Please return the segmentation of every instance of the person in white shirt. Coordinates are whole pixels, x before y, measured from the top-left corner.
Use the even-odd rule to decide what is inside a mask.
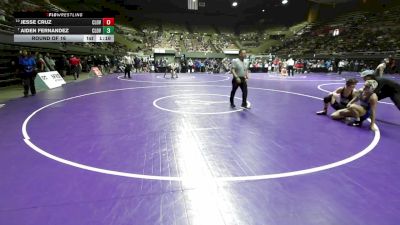
[[[384,73],[385,68],[386,70],[386,66],[389,62],[389,59],[385,58],[381,64],[379,64],[375,70],[375,74],[380,77],[382,77]]]
[[[344,60],[340,60],[338,64],[338,70],[339,76],[341,74],[345,65],[345,64]]]
[[[286,61],[287,67],[287,72],[289,77],[291,73],[292,76],[294,76],[294,65],[295,63],[293,59],[291,58],[290,58]]]
[[[174,74],[176,79],[177,78],[178,78],[179,71],[181,70],[180,65],[180,64],[177,60],[174,64],[173,62],[173,67],[171,72],[173,76]]]
[[[234,108],[236,107],[234,103],[234,97],[237,89],[240,87],[242,91],[242,102],[241,107],[249,109],[249,105],[247,103],[247,96],[248,92],[247,88],[248,72],[249,64],[248,60],[244,59],[246,58],[246,52],[243,48],[239,52],[239,58],[232,60],[232,64],[231,71],[233,76],[232,83],[232,88],[230,96],[230,105],[233,109]]]
[[[124,62],[125,67],[124,70],[124,78],[126,78],[127,74],[129,79],[131,78],[131,74],[130,74],[132,67],[132,59],[128,56],[124,56],[123,60]]]
[[[171,74],[171,79],[178,78],[177,72],[178,72],[179,67],[178,63],[172,62],[167,66],[167,67],[164,74],[164,79],[166,76],[167,72],[170,72]]]

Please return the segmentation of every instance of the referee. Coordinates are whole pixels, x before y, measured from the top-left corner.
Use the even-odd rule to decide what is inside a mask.
[[[234,103],[234,97],[237,89],[240,87],[242,91],[242,102],[241,107],[248,109],[250,108],[247,104],[247,96],[248,92],[247,87],[248,72],[249,64],[248,60],[245,60],[246,56],[246,52],[243,48],[239,52],[239,58],[233,59],[232,61],[232,65],[231,72],[233,76],[232,83],[232,88],[230,96],[230,105],[233,109],[234,108],[236,107]]]

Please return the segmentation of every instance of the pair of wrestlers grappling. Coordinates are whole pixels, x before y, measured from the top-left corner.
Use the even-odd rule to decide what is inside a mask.
[[[396,107],[400,110],[400,84],[392,80],[384,78],[378,77],[376,71],[372,70],[366,70],[360,73],[365,82],[364,87],[356,91],[355,87],[358,81],[353,78],[348,79],[345,86],[337,89],[324,98],[324,107],[322,111],[317,112],[317,115],[327,115],[328,107],[329,105],[337,111],[331,114],[332,119],[339,120],[347,118],[356,118],[349,125],[361,127],[363,121],[369,118],[371,118],[370,129],[374,131],[377,129],[375,125],[376,110],[377,102],[382,99],[389,97],[394,103]],[[355,103],[359,102],[359,104]]]

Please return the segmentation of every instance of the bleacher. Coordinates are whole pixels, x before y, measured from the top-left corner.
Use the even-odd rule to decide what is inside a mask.
[[[0,44],[0,49],[2,49],[0,56],[0,87],[19,83],[19,79],[15,76],[15,71],[12,70],[11,65],[12,58],[15,57],[15,47],[11,45]]]
[[[399,18],[400,6],[376,13],[360,11],[347,13],[327,22],[310,23],[304,22],[296,24],[290,27],[279,26],[266,29],[241,30],[241,35],[235,35],[233,29],[228,27],[217,27],[213,25],[194,25],[189,23],[181,24],[148,20],[137,24],[115,24],[115,36],[116,42],[112,44],[92,43],[48,43],[40,45],[31,45],[27,44],[15,46],[1,41],[0,74],[0,85],[12,84],[19,81],[14,72],[10,70],[10,59],[18,55],[18,51],[24,47],[31,51],[52,52],[56,57],[66,52],[83,55],[98,54],[123,54],[127,51],[140,52],[150,55],[154,48],[172,49],[178,52],[203,53],[222,53],[226,50],[244,48],[254,54],[271,51],[279,55],[285,55],[294,54],[298,55],[327,54],[341,54],[347,52],[369,54],[384,53],[396,56],[400,54],[400,40],[397,38],[400,34]],[[16,11],[56,11],[61,12],[79,9],[86,10],[101,10],[96,6],[85,4],[80,9],[79,5],[71,6],[65,5],[61,7],[45,1],[37,0],[25,0],[14,2],[7,0],[0,2],[0,35],[12,35],[13,31],[12,23],[14,19],[12,13]],[[332,37],[332,30],[339,28],[341,34],[337,37]]]
[[[395,54],[400,48],[400,40],[397,38],[400,33],[400,26],[395,22],[398,18],[393,16],[400,11],[399,7],[395,7],[382,12],[365,12],[359,11],[353,12],[340,16],[333,20],[313,26],[301,35],[290,38],[285,38],[280,46],[276,46],[273,50],[276,54],[285,56],[289,54],[304,55],[322,54],[326,55],[333,54],[337,54],[341,55],[345,54],[354,53],[368,55],[377,54],[381,55],[388,54]],[[333,37],[333,30],[339,29],[339,35]]]

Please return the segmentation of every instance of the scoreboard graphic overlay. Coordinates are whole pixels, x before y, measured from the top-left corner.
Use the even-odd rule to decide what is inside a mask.
[[[87,12],[22,12],[14,13],[15,19],[14,38],[14,42],[114,42],[114,17],[109,16],[105,16],[99,13]]]

